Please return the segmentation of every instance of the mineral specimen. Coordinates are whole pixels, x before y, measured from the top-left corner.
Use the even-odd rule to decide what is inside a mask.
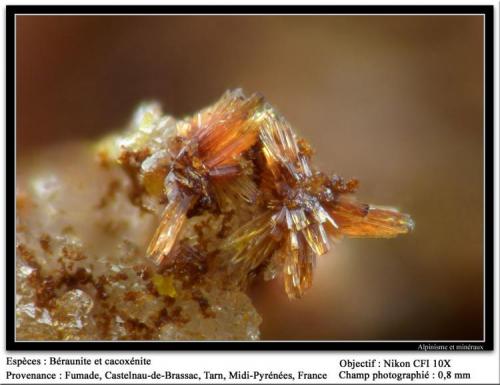
[[[285,118],[260,95],[245,96],[240,90],[229,91],[215,104],[186,119],[164,116],[156,103],[140,105],[127,131],[104,138],[90,151],[79,148],[62,149],[72,153],[73,163],[60,163],[57,158],[19,178],[17,200],[17,339],[163,339],[258,339],[260,318],[244,292],[248,283],[257,275],[272,279],[282,272],[287,296],[298,299],[311,286],[316,258],[330,250],[330,240],[343,237],[390,237],[406,233],[413,227],[412,218],[393,209],[379,208],[358,202],[353,195],[358,185],[356,180],[327,175],[313,167],[311,146],[303,139],[298,138]]]

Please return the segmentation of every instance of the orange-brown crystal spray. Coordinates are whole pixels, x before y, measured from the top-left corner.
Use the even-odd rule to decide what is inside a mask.
[[[228,92],[213,106],[198,113],[185,124],[181,126],[172,149],[176,155],[171,161],[169,171],[165,179],[165,192],[168,202],[161,217],[159,225],[147,249],[147,253],[157,264],[161,264],[169,255],[177,240],[178,235],[186,219],[186,214],[197,203],[209,208],[213,203],[213,185],[231,183],[231,179],[241,173],[240,160],[241,155],[256,143],[258,136],[258,126],[252,117],[262,102],[262,98],[258,94],[246,99],[239,91]]]
[[[352,195],[358,184],[356,180],[345,181],[337,176],[329,177],[314,168],[311,163],[312,149],[304,140],[298,140],[292,128],[285,118],[270,105],[265,103],[258,117],[260,124],[260,147],[265,166],[261,167],[260,182],[261,191],[265,191],[264,198],[267,211],[237,231],[225,241],[222,247],[235,264],[245,264],[247,271],[254,271],[264,264],[268,268],[267,277],[276,275],[271,269],[282,268],[286,292],[292,298],[299,298],[311,285],[317,256],[325,254],[330,248],[330,237],[338,238],[344,235],[355,237],[391,237],[409,232],[413,227],[413,222],[409,216],[392,209],[381,209],[357,202]]]
[[[281,271],[284,277],[285,289],[290,298],[298,298],[311,286],[317,257],[328,252],[332,238],[351,237],[391,237],[409,232],[413,227],[413,222],[409,216],[393,209],[379,208],[358,202],[353,195],[358,185],[355,179],[346,180],[337,176],[328,176],[314,167],[311,147],[304,139],[299,139],[285,118],[260,96],[255,94],[247,98],[238,90],[227,92],[218,102],[187,119],[175,123],[175,133],[168,140],[158,139],[162,130],[152,139],[140,137],[139,143],[162,143],[162,147],[151,150],[152,145],[137,145],[134,151],[149,154],[149,158],[143,162],[140,180],[148,194],[156,195],[167,202],[147,251],[150,258],[158,264],[169,263],[171,255],[182,256],[182,251],[175,250],[180,241],[179,236],[190,212],[200,215],[208,211],[216,216],[232,210],[234,216],[234,207],[227,209],[226,205],[234,205],[235,201],[244,201],[253,211],[251,218],[241,225],[228,226],[226,235],[217,240],[212,255],[217,255],[220,267],[226,270],[233,281],[243,284],[256,274],[263,273],[265,278],[273,278]]]

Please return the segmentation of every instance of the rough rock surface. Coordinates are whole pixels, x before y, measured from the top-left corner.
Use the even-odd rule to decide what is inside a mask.
[[[145,256],[144,251],[157,223],[156,216],[133,204],[130,198],[133,188],[127,175],[119,168],[105,167],[96,162],[94,150],[82,144],[55,148],[37,156],[36,160],[20,166],[17,185],[16,336],[17,340],[253,340],[259,338],[260,317],[245,294],[237,288],[221,287],[220,283],[204,275],[205,262],[196,257],[183,261],[185,266],[175,272],[158,269]]]

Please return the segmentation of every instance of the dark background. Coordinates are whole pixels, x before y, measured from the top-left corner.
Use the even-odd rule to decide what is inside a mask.
[[[17,158],[21,159],[48,145],[70,140],[95,138],[125,125],[138,102],[151,99],[159,100],[167,113],[182,117],[215,101],[227,88],[242,87],[248,92],[262,92],[314,146],[323,169],[361,180],[360,198],[367,202],[395,206],[412,215],[417,225],[413,234],[391,240],[345,240],[320,259],[314,286],[301,301],[288,301],[279,280],[269,283],[258,282],[250,292],[263,317],[262,334],[263,339],[482,339],[483,221],[483,19],[478,16],[211,16],[18,16],[16,20]]]

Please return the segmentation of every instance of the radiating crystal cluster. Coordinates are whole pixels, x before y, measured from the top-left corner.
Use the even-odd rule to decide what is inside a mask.
[[[93,149],[97,163],[86,153],[56,167],[39,167],[43,172],[33,173],[18,187],[17,208],[17,338],[25,339],[258,339],[260,318],[243,290],[256,275],[271,279],[282,273],[289,298],[298,298],[311,286],[316,258],[329,250],[331,241],[343,237],[390,237],[409,232],[413,225],[409,216],[392,209],[379,208],[358,202],[353,196],[358,184],[356,180],[326,174],[315,168],[312,162],[313,151],[307,141],[298,138],[285,118],[260,95],[245,96],[240,90],[226,92],[219,101],[191,117],[179,119],[163,115],[157,103],[150,103],[140,106],[126,131],[106,138]]]
[[[170,117],[164,117],[156,105],[144,106],[136,117],[135,124],[127,134],[109,139],[102,148],[102,153],[128,170],[135,183],[146,191],[142,207],[151,207],[151,199],[165,204],[156,230],[146,252],[157,265],[166,265],[183,253],[187,238],[181,234],[186,221],[204,214],[226,223],[224,236],[209,241],[212,249],[205,248],[204,241],[190,242],[189,248],[197,253],[210,255],[216,266],[230,276],[230,280],[244,285],[251,277],[263,272],[264,277],[271,278],[281,271],[284,276],[285,288],[289,297],[298,298],[311,286],[316,257],[324,254],[330,249],[330,239],[337,239],[345,235],[353,237],[390,237],[406,233],[413,227],[411,217],[396,210],[379,208],[358,202],[353,196],[358,184],[354,179],[346,180],[336,175],[330,176],[316,169],[311,161],[313,151],[307,141],[298,138],[285,118],[261,96],[257,94],[247,97],[239,90],[226,92],[218,102],[189,118],[177,121]],[[240,213],[250,211],[249,216]]]

